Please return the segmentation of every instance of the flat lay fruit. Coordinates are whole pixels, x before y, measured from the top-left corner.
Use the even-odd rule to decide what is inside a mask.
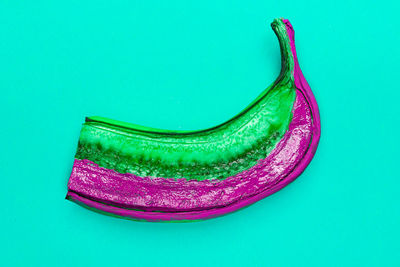
[[[88,208],[111,215],[139,220],[158,221],[200,220],[214,217],[228,213],[249,205],[281,189],[299,176],[310,162],[316,150],[320,135],[320,123],[317,103],[299,67],[294,42],[294,31],[289,21],[284,19],[275,19],[272,25],[280,44],[282,59],[281,73],[274,83],[269,87],[246,108],[233,118],[217,126],[207,129],[195,131],[176,131],[155,129],[95,116],[86,118],[81,131],[73,169],[68,184],[67,198]]]

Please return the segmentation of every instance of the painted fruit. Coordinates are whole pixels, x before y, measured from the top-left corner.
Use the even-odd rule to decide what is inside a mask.
[[[320,135],[320,123],[317,103],[298,65],[294,42],[294,32],[289,20],[275,19],[272,25],[280,44],[282,59],[282,70],[275,82],[238,115],[223,124],[208,129],[196,131],[174,131],[154,129],[99,117],[88,117],[82,128],[72,173],[69,180],[67,198],[88,208],[111,215],[140,220],[157,221],[197,220],[211,218],[231,212],[253,203],[281,189],[301,174],[311,160],[316,150]]]

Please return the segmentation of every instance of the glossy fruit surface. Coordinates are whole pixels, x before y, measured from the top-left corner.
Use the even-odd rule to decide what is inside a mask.
[[[277,191],[295,179],[307,166],[315,152],[319,140],[320,130],[318,108],[312,93],[299,68],[294,45],[294,32],[288,20],[276,19],[271,25],[278,37],[281,48],[282,60],[282,70],[278,79],[244,110],[232,119],[220,125],[208,129],[190,132],[180,131],[159,130],[99,117],[89,117],[83,126],[73,169],[68,185],[68,193],[67,198],[94,209],[119,216],[148,221],[193,220],[215,217],[244,207]]]

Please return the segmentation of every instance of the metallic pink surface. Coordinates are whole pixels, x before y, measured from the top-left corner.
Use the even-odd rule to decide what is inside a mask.
[[[313,119],[313,138],[312,142],[310,146],[313,151],[312,154],[313,155],[315,154],[319,141],[321,132],[319,109],[315,98],[312,91],[301,70],[299,65],[296,51],[295,47],[294,36],[294,31],[292,26],[288,19],[284,19],[283,22],[285,23],[288,35],[289,35],[291,48],[294,59],[295,64],[294,71],[294,76],[295,86],[304,94],[307,101],[311,110],[312,115]],[[313,156],[307,161],[310,162]]]
[[[293,109],[293,118],[288,131],[267,158],[260,160],[258,164],[247,170],[223,180],[207,180],[203,181],[180,179],[175,180],[155,177],[141,177],[130,174],[122,174],[115,171],[103,168],[87,160],[75,160],[74,166],[68,185],[69,191],[67,197],[77,202],[96,209],[121,216],[152,221],[165,220],[194,220],[215,217],[239,209],[255,202],[281,189],[300,175],[311,160],[315,152],[320,137],[320,126],[318,108],[313,95],[299,68],[294,45],[294,32],[289,22],[284,19],[290,39],[295,63],[294,75],[296,88],[296,99]]]

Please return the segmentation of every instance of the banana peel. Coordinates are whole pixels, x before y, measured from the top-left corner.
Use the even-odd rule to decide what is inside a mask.
[[[320,121],[318,107],[312,92],[299,67],[294,42],[294,31],[289,21],[284,19],[275,19],[271,25],[279,40],[282,58],[282,70],[277,80],[239,114],[226,122],[212,128],[195,131],[175,131],[150,128],[100,117],[88,117],[83,125],[72,171],[68,184],[68,192],[66,198],[90,209],[106,214],[135,220],[154,221],[191,221],[207,219],[238,210],[270,195],[286,186],[300,175],[310,162],[317,148],[320,136]]]

